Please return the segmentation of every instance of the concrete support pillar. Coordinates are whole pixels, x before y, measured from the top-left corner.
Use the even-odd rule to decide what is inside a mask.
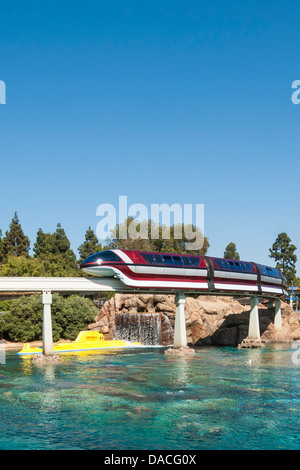
[[[258,308],[259,298],[257,297],[252,297],[250,300],[251,309],[250,313],[249,324],[248,337],[252,339],[259,340],[260,340],[260,332],[259,321]]]
[[[43,353],[45,356],[49,356],[53,355],[53,347],[52,328],[51,309],[52,299],[52,295],[50,291],[43,291],[42,295],[43,311]]]
[[[275,310],[274,325],[276,330],[281,330],[282,326],[281,306],[281,301],[279,298],[275,303]]]
[[[186,334],[185,313],[184,305],[185,307],[185,296],[182,292],[176,295],[175,299],[176,311],[175,317],[174,338],[174,348],[180,348],[187,346]]]

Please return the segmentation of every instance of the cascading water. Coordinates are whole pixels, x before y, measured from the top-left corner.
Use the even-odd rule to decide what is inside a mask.
[[[116,315],[115,322],[115,338],[133,342],[139,341],[141,344],[148,345],[157,345],[161,344],[161,317],[160,313],[121,313]]]

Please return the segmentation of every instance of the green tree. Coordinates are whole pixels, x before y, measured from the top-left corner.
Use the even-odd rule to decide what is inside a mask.
[[[98,239],[91,227],[89,226],[85,234],[85,241],[79,246],[78,250],[80,257],[79,263],[80,262],[81,262],[89,256],[97,252],[102,251],[102,247],[101,243],[99,243]]]
[[[107,247],[110,249],[139,250],[144,251],[154,251],[153,246],[151,242],[151,232],[147,230],[151,221],[139,223],[132,217],[128,217],[122,224],[117,224],[115,228],[112,232],[109,238],[106,239]],[[139,234],[139,238],[135,238],[129,235],[135,231]],[[127,234],[126,239],[124,234]]]
[[[41,302],[41,295],[36,294],[29,297],[23,297],[23,296],[13,300],[10,307],[9,312],[4,313],[2,317],[3,325],[3,337],[8,340],[25,342],[42,339],[42,316],[43,308]],[[55,332],[56,332],[55,323],[53,321],[53,337],[56,337]]]
[[[43,308],[40,294],[35,294],[29,297],[23,296],[11,301],[8,312],[5,312],[1,317],[0,329],[2,330],[2,338],[14,341],[27,342],[42,339]],[[79,332],[86,329],[89,323],[93,321],[98,312],[92,301],[86,298],[76,295],[65,298],[58,294],[53,294],[51,309],[52,317],[52,326],[53,340],[57,341],[62,338],[67,339],[74,340]]]
[[[208,252],[209,244],[207,237],[204,237],[199,229],[192,225],[177,224],[179,225],[167,227],[159,225],[158,228],[159,237],[151,240],[155,251],[158,252],[190,254],[203,256]],[[194,248],[188,249],[188,244],[191,244],[195,246]],[[197,241],[199,248],[195,247]]]
[[[0,276],[44,276],[46,275],[44,267],[42,262],[37,259],[29,258],[22,256],[14,257],[16,256],[9,256],[6,260],[6,262],[0,265]]]
[[[40,228],[37,233],[36,241],[33,248],[34,254],[35,257],[39,257],[42,258],[48,254],[51,253],[56,254],[57,252],[55,245],[55,239],[53,234],[48,233],[44,233],[42,229]]]
[[[239,260],[240,260],[240,256],[236,249],[236,244],[232,242],[231,242],[226,246],[224,254],[224,258],[228,259]]]
[[[5,262],[9,256],[24,256],[28,258],[29,254],[30,242],[28,237],[24,233],[19,220],[17,212],[15,212],[8,231],[5,232],[5,237],[2,239],[1,244],[2,260]]]
[[[76,258],[73,252],[70,247],[70,242],[67,237],[64,229],[62,228],[60,223],[58,223],[56,229],[56,230],[53,234],[49,233],[44,233],[42,229],[40,228],[37,233],[36,241],[33,249],[35,256],[42,257],[51,253],[55,255],[63,255],[66,260],[69,259],[73,264]]]
[[[60,254],[64,256],[66,260],[70,260],[71,263],[75,263],[76,259],[75,253],[71,250],[70,246],[70,242],[67,237],[64,229],[62,228],[60,223],[58,223],[57,226],[56,230],[54,233],[54,245],[57,251],[57,254]]]
[[[88,324],[92,323],[97,315],[98,314],[98,310],[91,300],[82,296],[78,295],[73,295],[63,300],[65,301],[62,309],[54,315],[55,319],[59,324],[64,332],[62,334],[64,339],[75,340],[79,332],[79,331],[86,330]]]
[[[202,255],[206,255],[209,245],[208,239],[201,234],[194,226],[188,226],[180,225],[168,227],[156,223],[150,220],[139,223],[133,217],[128,217],[123,224],[117,224],[111,235],[106,241],[108,248],[113,249],[119,248],[120,249],[175,253],[186,253]],[[187,243],[193,241],[192,234],[202,237],[203,244],[201,248],[192,250],[187,250]],[[126,238],[122,238],[123,234],[127,234]]]
[[[291,240],[285,232],[278,235],[275,242],[270,250],[270,255],[269,253],[270,258],[274,258],[276,262],[276,267],[281,270],[290,285],[296,278],[296,267],[297,257],[295,253],[297,247],[291,243]]]
[[[78,275],[78,271],[76,263],[76,256],[70,247],[70,243],[63,228],[62,229],[61,224],[57,224],[57,227],[55,233],[44,233],[41,228],[38,230],[35,244],[33,249],[34,253],[34,257],[42,261],[44,273],[48,276],[74,276]]]
[[[2,231],[0,228],[0,264],[2,261],[2,246],[3,242],[2,237]]]

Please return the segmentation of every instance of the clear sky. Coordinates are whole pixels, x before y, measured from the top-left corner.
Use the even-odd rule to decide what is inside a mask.
[[[274,265],[267,253],[279,232],[287,232],[295,245],[300,246],[299,181],[300,105],[291,104],[292,82],[300,78],[300,2],[295,0],[230,0],[170,0],[26,1],[17,1],[0,3],[0,79],[6,83],[6,105],[0,105],[0,227],[4,233],[17,210],[23,228],[33,245],[38,228],[53,232],[58,222],[62,224],[76,253],[88,226],[97,229],[96,207],[104,202],[117,205],[119,195],[127,195],[129,204],[142,203],[149,207],[153,203],[205,204],[205,234],[211,243],[209,255],[223,256],[225,245],[234,241],[242,259]]]

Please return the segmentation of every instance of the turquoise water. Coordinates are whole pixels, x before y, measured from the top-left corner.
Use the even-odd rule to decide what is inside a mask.
[[[100,353],[82,356],[78,355],[61,356],[60,364],[35,367],[30,360],[20,358],[14,353],[6,353],[6,364],[0,365],[0,449],[82,449],[129,450],[138,449],[155,450],[246,449],[299,449],[300,366],[292,363],[292,349],[285,345],[273,345],[261,350],[239,350],[235,348],[200,348],[195,356],[188,358],[165,356],[162,349],[147,349]]]

